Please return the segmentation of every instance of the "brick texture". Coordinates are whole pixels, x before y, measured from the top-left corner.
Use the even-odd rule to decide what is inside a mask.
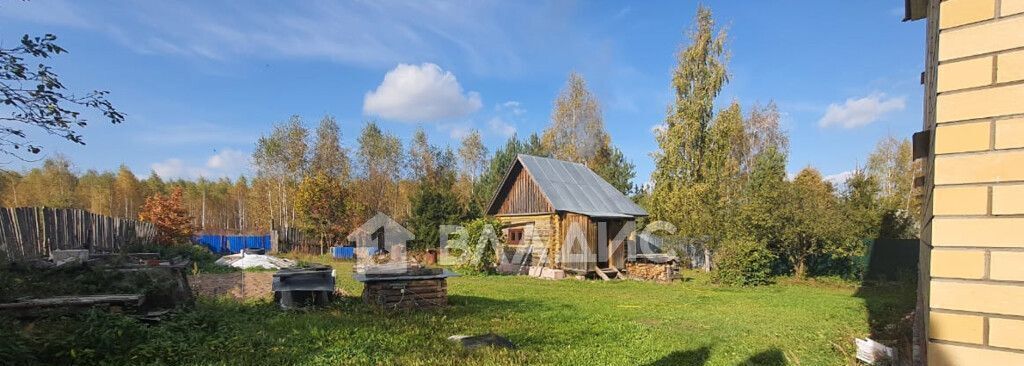
[[[944,63],[938,66],[937,89],[940,92],[988,85],[992,83],[992,76],[993,56],[948,63]]]
[[[956,310],[1020,316],[1024,314],[1024,286],[1006,285],[952,281],[931,280],[930,303],[932,309],[939,309]]]
[[[1024,214],[1024,184],[1014,185],[994,186],[992,193],[993,202],[992,205],[992,213],[996,215]],[[1024,266],[1024,261],[1021,265]]]
[[[1024,51],[1018,51],[1016,52],[1002,53],[998,55],[997,70],[997,82],[1001,83],[1015,81],[1024,79]]]
[[[983,218],[959,218],[935,217],[932,223],[932,243],[934,247],[947,246],[967,246],[990,247],[1024,248],[1024,235],[1021,235],[1021,228],[1024,228],[1024,218],[1003,218],[999,217]]]
[[[955,186],[953,187],[936,187],[933,194],[934,203],[933,206],[933,215],[983,215],[987,213],[988,207],[988,190],[987,186],[975,186],[959,187]]]
[[[1024,103],[1020,103],[1024,98],[1024,85],[1018,84],[962,92],[942,94],[938,95],[936,110],[936,118],[938,123],[993,117],[1024,113]],[[1024,35],[1018,37],[1024,40]]]
[[[1006,16],[1020,13],[1024,13],[1024,0],[1001,0],[1001,5],[1000,16]]]
[[[989,150],[991,138],[991,123],[987,121],[970,123],[940,126],[936,129],[934,153],[939,154],[978,151]]]
[[[989,345],[994,346],[1024,350],[1024,321],[1019,320],[995,318],[989,318]]]
[[[990,19],[994,18],[995,12],[995,0],[948,0],[942,2],[940,6],[940,12],[943,16],[940,17],[940,22],[939,26],[943,29]]]
[[[1024,118],[1015,118],[1013,119],[1009,119],[996,121],[995,149],[1003,149],[1024,147]]]
[[[1017,281],[1024,281],[1024,252],[1015,252],[991,251],[991,269],[990,278],[994,280]],[[1023,340],[1024,338],[1024,333],[1020,333]]]
[[[932,276],[942,278],[982,279],[985,274],[985,252],[980,250],[933,250],[930,264]]]
[[[1024,17],[1015,17],[1008,19],[966,27],[942,31],[939,37],[938,56],[941,61],[1012,49],[1024,46],[1024,37],[1020,36],[1021,29],[1024,29]],[[939,18],[945,18],[951,14],[944,14]],[[987,0],[975,0],[979,1],[989,1]]]
[[[1024,156],[1024,50],[1024,0],[943,0],[929,3],[938,5],[938,19],[929,30],[930,37],[938,32],[937,44],[928,44],[937,59],[934,89],[924,99],[934,101],[934,109],[925,114],[935,117],[930,126],[934,131],[931,177],[930,211],[921,231],[922,241],[933,245],[932,250],[922,253],[922,265],[928,272],[919,290],[929,309],[927,329],[927,364],[932,366],[961,365],[1024,365],[1024,250]]]
[[[1014,353],[995,350],[956,345],[931,343],[928,346],[928,366],[984,366],[1007,365],[1024,365],[1024,353]]]
[[[934,171],[934,181],[936,185],[970,183],[1001,182],[1024,180],[1024,155],[1024,151],[1010,150],[1011,151],[976,154],[937,156],[935,160]]]
[[[933,312],[929,314],[929,338],[935,339],[968,343],[982,344],[984,340],[984,318],[980,316],[940,313]]]

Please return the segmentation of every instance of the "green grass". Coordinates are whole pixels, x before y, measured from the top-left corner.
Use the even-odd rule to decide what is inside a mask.
[[[385,313],[366,307],[357,299],[362,285],[350,278],[351,262],[335,262],[340,288],[350,295],[327,309],[284,313],[268,302],[240,303],[228,300],[203,300],[195,309],[153,326],[141,325],[120,316],[98,313],[72,319],[46,319],[29,324],[0,321],[0,359],[19,360],[29,349],[37,362],[69,364],[263,364],[267,365],[388,364],[438,364],[445,365],[490,364],[705,365],[767,364],[840,365],[853,363],[853,338],[870,334],[869,318],[895,318],[913,304],[913,288],[895,287],[866,291],[844,283],[782,281],[772,286],[749,288],[713,286],[699,273],[687,281],[665,284],[625,281],[548,281],[524,277],[496,276],[468,276],[449,279],[450,307],[433,311]],[[495,350],[462,351],[445,339],[454,334],[475,335],[489,332],[505,336],[520,347],[517,351]]]

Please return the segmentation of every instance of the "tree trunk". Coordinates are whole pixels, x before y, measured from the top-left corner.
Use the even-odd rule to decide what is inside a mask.
[[[704,259],[703,268],[705,272],[710,272],[712,267],[711,260],[711,253],[709,249],[705,245],[703,248],[703,253]]]
[[[801,257],[797,259],[794,263],[794,268],[796,277],[802,279],[806,278],[806,258]]]

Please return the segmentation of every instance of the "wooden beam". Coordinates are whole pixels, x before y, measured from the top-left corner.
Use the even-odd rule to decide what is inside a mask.
[[[25,300],[17,302],[0,304],[0,310],[14,310],[38,308],[90,306],[104,304],[119,304],[135,306],[141,305],[143,299],[143,295],[131,294],[117,294],[113,295],[68,296]]]

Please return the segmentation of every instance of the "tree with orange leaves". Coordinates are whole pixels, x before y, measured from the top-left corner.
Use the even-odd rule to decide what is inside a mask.
[[[170,245],[189,240],[193,233],[192,218],[184,207],[181,187],[175,187],[169,195],[157,193],[147,198],[139,215],[140,220],[148,221],[154,223],[157,229],[156,242],[163,245]]]

